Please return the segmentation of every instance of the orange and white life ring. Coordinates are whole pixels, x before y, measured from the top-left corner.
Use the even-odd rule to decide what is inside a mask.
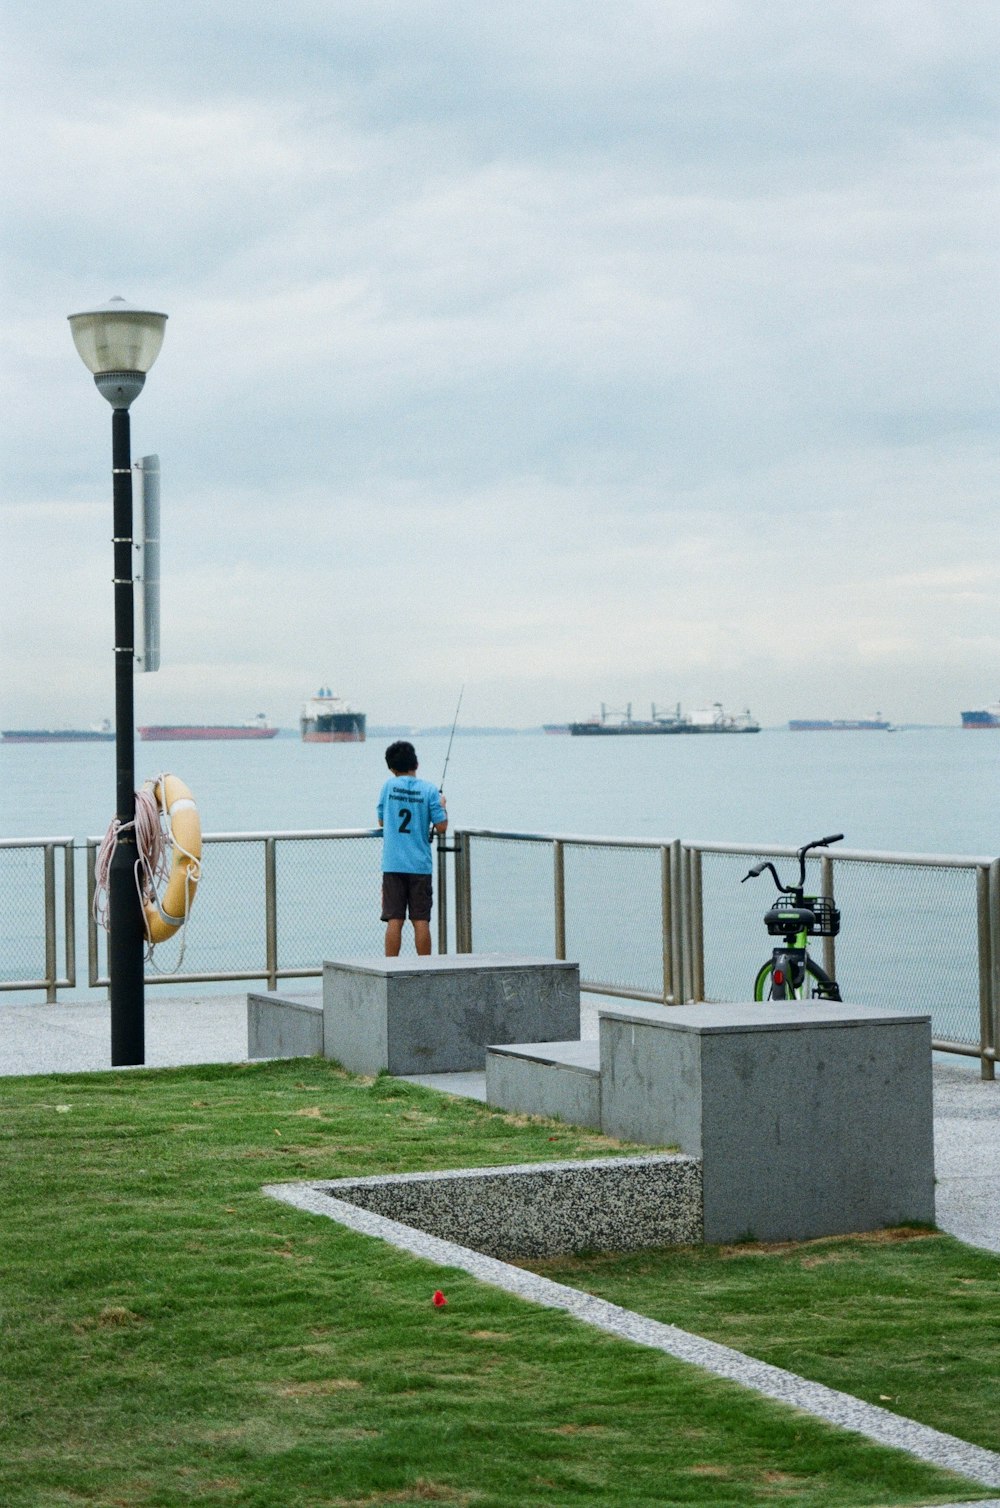
[[[200,818],[191,790],[176,775],[164,774],[154,781],[146,783],[167,823],[172,847],[171,863],[167,887],[161,900],[153,891],[144,902],[143,909],[147,938],[152,945],[169,939],[182,927],[188,917],[200,877],[202,847]]]

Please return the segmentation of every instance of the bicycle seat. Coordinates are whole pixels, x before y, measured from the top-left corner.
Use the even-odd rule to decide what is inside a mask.
[[[800,932],[812,933],[816,920],[815,912],[810,908],[791,905],[781,906],[780,904],[767,912],[764,919],[769,934],[775,936],[784,936]]]

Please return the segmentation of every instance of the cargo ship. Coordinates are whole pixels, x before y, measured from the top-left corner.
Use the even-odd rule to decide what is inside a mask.
[[[672,713],[657,712],[656,704],[652,704],[650,719],[633,719],[631,702],[624,712],[616,713],[609,710],[602,702],[600,715],[583,722],[570,723],[569,730],[572,736],[674,735],[758,733],[761,727],[748,710],[740,714],[727,713],[718,701],[708,707],[684,713],[679,704]]]
[[[116,735],[109,720],[105,719],[100,725],[87,729],[16,729],[0,731],[0,740],[9,743],[30,743],[99,742],[114,742]]]
[[[366,714],[353,709],[340,697],[336,695],[328,688],[321,689],[303,705],[300,720],[301,738],[307,742],[364,742],[366,738]]]
[[[801,719],[789,720],[788,726],[791,731],[894,731],[894,725],[888,720],[884,719],[881,713],[877,712],[872,717],[859,719]]]
[[[966,711],[961,712],[962,727],[969,729],[1000,729],[1000,701],[981,709]]]
[[[262,712],[252,719],[240,724],[178,725],[151,725],[139,727],[138,731],[141,741],[171,741],[250,740],[274,738],[279,731],[278,727],[269,723],[266,714]]]

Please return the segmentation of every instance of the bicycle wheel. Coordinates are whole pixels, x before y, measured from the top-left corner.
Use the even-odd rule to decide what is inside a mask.
[[[805,978],[802,987],[797,989],[788,982],[787,974],[781,983],[777,984],[773,982],[774,962],[773,956],[759,970],[754,983],[754,1001],[805,999],[841,1000],[839,986],[825,971],[810,958],[806,958]]]

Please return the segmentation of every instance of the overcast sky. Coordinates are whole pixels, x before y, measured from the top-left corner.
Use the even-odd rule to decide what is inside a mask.
[[[138,721],[269,716],[291,727],[307,694],[329,684],[376,722],[449,723],[464,682],[463,722],[523,725],[587,716],[606,704],[749,707],[762,721],[884,712],[896,720],[958,723],[959,710],[1000,699],[1000,501],[997,484],[1000,7],[992,0],[770,0],[524,0],[285,0],[279,7],[157,0],[105,15],[79,0],[50,0],[43,13],[9,8],[5,41],[3,486],[0,492],[0,724],[90,722],[113,714],[111,414],[74,350],[65,316],[118,295],[170,315],[162,353],[132,411],[132,454],[159,453],[163,476],[163,669],[136,679]]]

